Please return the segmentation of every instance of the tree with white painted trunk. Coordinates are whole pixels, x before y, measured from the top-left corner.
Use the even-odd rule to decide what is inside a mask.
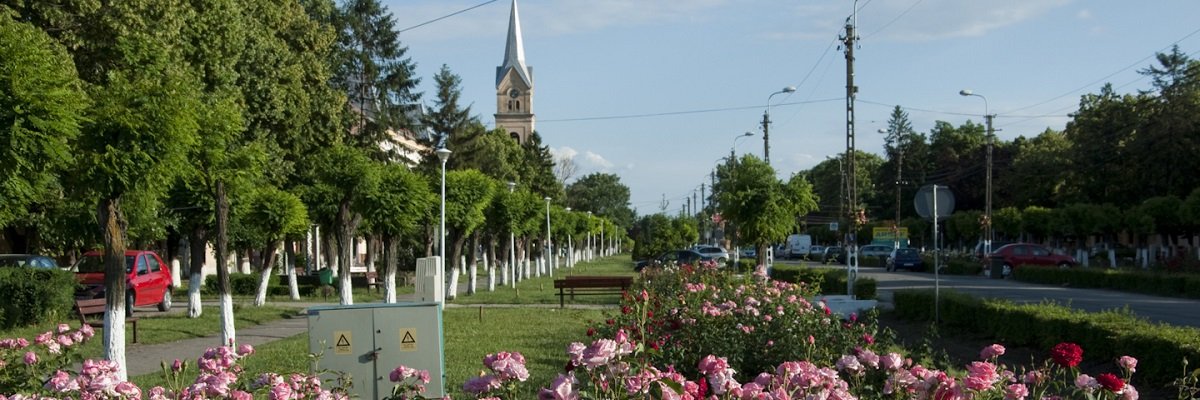
[[[265,305],[268,287],[272,275],[278,248],[285,239],[302,237],[308,226],[307,211],[300,199],[295,195],[271,186],[264,186],[257,189],[250,197],[239,217],[237,223],[247,242],[261,246],[262,251],[259,284],[254,303],[255,307]]]
[[[447,257],[453,265],[446,275],[449,279],[446,295],[447,300],[457,297],[458,278],[464,266],[457,262],[461,259],[466,242],[475,231],[481,227],[485,221],[484,212],[495,194],[497,183],[476,169],[447,171],[446,180],[446,217],[447,237],[450,253]]]
[[[310,184],[300,190],[309,210],[318,215],[313,219],[328,221],[332,215],[333,233],[337,243],[338,288],[341,305],[352,305],[353,301],[350,270],[353,262],[353,242],[363,217],[361,213],[365,207],[365,198],[376,190],[379,183],[379,163],[370,160],[362,150],[343,145],[335,145],[321,151],[312,157],[306,169],[309,175]]]
[[[422,229],[421,222],[431,219],[437,199],[424,179],[411,171],[407,167],[397,164],[386,164],[379,169],[379,183],[374,190],[364,196],[363,203],[364,222],[368,231],[381,235],[383,242],[384,261],[381,274],[384,285],[385,303],[396,303],[397,292],[395,284],[398,267],[399,246],[403,236],[416,235]]]

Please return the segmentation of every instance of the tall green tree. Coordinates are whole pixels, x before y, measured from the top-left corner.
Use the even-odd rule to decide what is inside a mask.
[[[354,304],[351,291],[350,270],[353,259],[353,244],[362,219],[362,212],[366,196],[378,190],[380,165],[368,158],[364,151],[345,145],[335,145],[315,155],[309,179],[310,184],[302,189],[302,197],[311,209],[315,209],[327,216],[333,216],[331,225],[338,247],[339,284],[340,302],[344,305]]]
[[[1019,138],[1014,142],[1017,149],[1016,155],[1009,169],[996,177],[995,188],[1005,188],[999,192],[1009,193],[1008,203],[1018,205],[1036,205],[1046,207],[1053,206],[1064,195],[1063,190],[1067,183],[1069,156],[1071,144],[1063,133],[1048,129],[1032,139]]]
[[[1155,94],[1148,103],[1148,114],[1136,141],[1131,145],[1139,155],[1138,164],[1144,167],[1140,189],[1148,193],[1163,196],[1185,197],[1195,188],[1200,187],[1200,178],[1194,171],[1200,170],[1200,160],[1196,156],[1200,151],[1200,60],[1193,60],[1175,44],[1170,52],[1156,54],[1158,64],[1139,71],[1144,75],[1151,77]],[[1164,166],[1160,160],[1171,160],[1170,166]]]
[[[410,115],[421,95],[415,90],[420,81],[414,74],[415,64],[406,56],[407,48],[401,44],[395,20],[384,4],[377,0],[348,0],[342,4],[337,15],[338,33],[338,62],[334,79],[335,84],[346,92],[349,100],[348,107],[352,117],[347,120],[351,134],[347,143],[364,151],[373,159],[382,160],[392,157],[381,148],[382,143],[398,144],[390,133],[394,130],[411,129],[417,122]]]
[[[496,189],[496,182],[477,170],[456,170],[447,172],[446,179],[446,196],[445,200],[447,239],[449,246],[447,265],[452,266],[446,273],[449,278],[449,286],[446,292],[447,299],[454,299],[457,294],[457,279],[463,266],[459,262],[463,252],[463,248],[470,236],[478,229],[482,227],[485,221],[484,211],[490,203]]]
[[[270,279],[272,279],[277,250],[285,239],[303,236],[308,226],[307,211],[298,196],[271,186],[261,186],[251,195],[238,222],[242,225],[241,230],[245,232],[248,240],[255,247],[261,249],[261,259],[259,287],[254,303],[255,306],[262,306],[265,302]]]
[[[423,124],[432,131],[432,135],[423,141],[431,148],[437,148],[444,145],[451,148],[458,152],[459,145],[467,139],[458,137],[467,134],[467,130],[472,124],[478,122],[470,114],[470,106],[464,107],[460,106],[461,92],[461,78],[452,72],[445,63],[434,77],[437,90],[434,107],[430,107],[428,112],[423,116]],[[453,143],[457,138],[460,143]]]
[[[717,187],[719,209],[722,215],[736,226],[738,238],[744,242],[753,243],[758,251],[760,264],[765,263],[766,248],[770,243],[784,239],[795,225],[796,218],[817,209],[817,199],[813,196],[811,185],[800,175],[793,175],[786,184],[776,179],[774,168],[752,155],[745,155],[737,163],[719,168]]]
[[[375,190],[367,194],[364,199],[364,220],[372,232],[379,234],[383,239],[384,261],[383,275],[385,303],[395,303],[397,294],[395,280],[399,265],[400,244],[403,236],[415,234],[419,229],[421,222],[430,218],[437,208],[437,198],[424,179],[405,167],[397,164],[390,164],[380,167],[379,184]]]
[[[579,211],[591,211],[595,215],[611,219],[619,226],[628,229],[633,225],[635,215],[629,204],[630,192],[629,188],[622,183],[618,175],[609,173],[595,172],[580,178],[566,187],[566,204]]]
[[[878,170],[878,174],[873,177],[876,186],[879,190],[880,218],[889,218],[896,220],[896,215],[900,215],[899,219],[903,218],[905,214],[911,214],[905,206],[902,199],[900,203],[884,201],[889,198],[896,197],[903,199],[904,189],[909,188],[908,192],[912,192],[911,185],[906,185],[903,181],[915,181],[916,176],[909,171],[919,170],[911,166],[921,164],[912,162],[915,158],[910,143],[917,134],[912,126],[907,113],[898,104],[893,110],[889,119],[887,129],[882,131],[884,138],[884,148],[886,159]],[[890,192],[892,197],[883,195]]]
[[[29,24],[15,21],[0,6],[0,112],[0,143],[5,143],[0,154],[0,192],[0,229],[29,218],[29,208],[43,199],[57,197],[56,191],[62,191],[57,176],[72,163],[72,149],[84,120],[88,99],[71,58],[64,47],[53,40],[41,30]],[[19,248],[14,252],[28,252],[29,248]]]
[[[1100,94],[1088,94],[1081,97],[1078,111],[1068,123],[1064,133],[1070,143],[1068,153],[1069,164],[1066,169],[1068,175],[1062,200],[1076,202],[1113,202],[1123,207],[1139,204],[1144,195],[1140,177],[1147,170],[1138,163],[1145,159],[1130,145],[1137,140],[1139,129],[1146,117],[1144,104],[1147,100],[1140,96],[1117,94],[1110,83],[1101,88]]]

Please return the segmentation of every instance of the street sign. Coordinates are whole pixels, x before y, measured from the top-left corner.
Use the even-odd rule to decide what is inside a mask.
[[[934,185],[925,185],[919,189],[914,198],[914,205],[918,214],[923,218],[928,219],[932,219],[934,199]],[[937,204],[936,208],[938,220],[944,220],[953,213],[955,205],[955,196],[948,187],[944,186],[938,185],[936,190],[937,198]]]

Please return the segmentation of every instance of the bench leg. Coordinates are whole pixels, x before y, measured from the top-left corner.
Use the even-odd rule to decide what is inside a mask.
[[[132,343],[138,343],[138,337],[137,320],[135,320],[130,323],[132,323],[133,333],[133,339]]]
[[[560,308],[565,308],[564,296],[564,292],[562,288],[560,288],[558,295],[560,299]]]

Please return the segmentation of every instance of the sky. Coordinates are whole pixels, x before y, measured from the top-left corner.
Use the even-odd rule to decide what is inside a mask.
[[[1063,130],[1083,94],[1095,93],[1108,81],[1121,93],[1150,89],[1150,82],[1137,71],[1155,64],[1154,55],[1176,44],[1194,59],[1200,57],[1200,0],[1121,1],[1117,0],[806,0],[518,0],[527,66],[533,67],[535,129],[556,154],[572,156],[579,169],[573,180],[593,172],[615,173],[631,190],[630,205],[643,215],[666,210],[675,214],[709,179],[711,170],[731,153],[764,155],[760,123],[771,99],[770,160],[781,180],[846,151],[846,60],[839,42],[847,19],[857,7],[858,45],[855,49],[856,149],[882,155],[883,134],[893,106],[904,107],[915,130],[926,134],[938,120],[960,125],[968,120],[982,123],[985,112],[995,114],[996,135],[1003,140],[1035,136],[1048,128]],[[432,78],[443,64],[462,78],[462,102],[489,127],[494,127],[496,67],[502,63],[512,0],[385,0],[420,78],[425,103],[431,106],[435,90]],[[963,88],[987,98],[959,96]],[[771,94],[795,85],[795,93]],[[473,9],[424,25],[420,25],[469,8]]]

